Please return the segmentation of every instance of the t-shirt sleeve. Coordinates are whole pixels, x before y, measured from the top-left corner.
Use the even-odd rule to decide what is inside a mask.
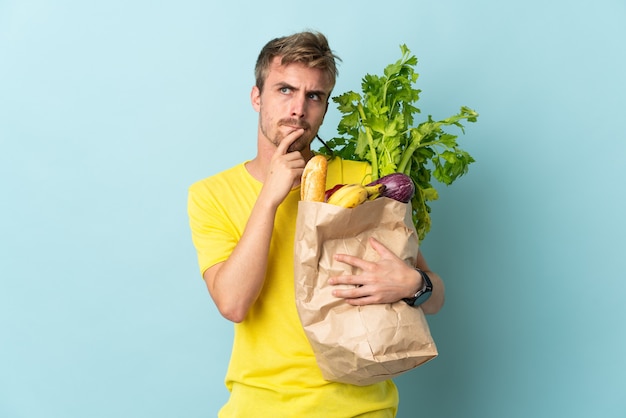
[[[227,213],[209,187],[203,182],[199,182],[192,185],[188,191],[188,214],[193,244],[197,253],[198,263],[201,275],[210,267],[227,259],[233,251],[238,239],[236,231]]]

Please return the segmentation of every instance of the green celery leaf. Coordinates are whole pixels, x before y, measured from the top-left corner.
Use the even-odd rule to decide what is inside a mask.
[[[415,70],[418,60],[403,43],[400,47],[401,56],[397,61],[384,67],[382,75],[366,74],[361,81],[361,94],[349,91],[332,98],[342,115],[337,130],[339,136],[326,141],[329,149],[322,147],[319,152],[348,159],[369,162],[372,166],[372,179],[396,172],[403,172],[411,177],[416,187],[416,192],[411,201],[414,222],[421,241],[431,229],[430,207],[428,203],[438,199],[437,189],[431,184],[432,178],[448,186],[468,171],[469,165],[475,162],[469,153],[459,148],[456,135],[443,129],[451,126],[464,133],[464,122],[477,122],[478,113],[466,106],[461,107],[458,114],[436,121],[429,114],[425,120],[416,124],[416,116],[422,112],[417,105],[422,91],[414,86],[420,76]]]

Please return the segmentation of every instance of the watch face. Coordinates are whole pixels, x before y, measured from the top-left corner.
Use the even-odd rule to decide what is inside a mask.
[[[429,289],[418,295],[415,301],[414,306],[418,306],[428,300],[432,293],[430,289]]]

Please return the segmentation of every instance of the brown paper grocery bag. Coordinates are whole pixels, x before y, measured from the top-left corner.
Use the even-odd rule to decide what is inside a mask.
[[[368,245],[368,237],[373,236],[410,265],[415,265],[419,242],[411,217],[410,205],[382,197],[350,209],[324,203],[304,201],[299,202],[295,243],[295,288],[297,309],[306,334],[316,355],[316,359],[325,380],[361,385],[367,385],[391,378],[414,368],[436,357],[438,353],[422,309],[418,307],[412,307],[401,301],[391,304],[380,304],[355,307],[331,295],[332,287],[326,283],[329,277],[345,274],[354,274],[354,267],[333,260],[333,255],[339,252],[354,255],[373,262],[380,256]]]

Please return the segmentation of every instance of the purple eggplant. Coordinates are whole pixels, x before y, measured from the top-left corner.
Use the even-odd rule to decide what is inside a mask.
[[[382,177],[368,184],[369,185],[383,184],[386,186],[380,195],[405,203],[409,203],[415,192],[415,186],[412,180],[409,176],[402,173],[393,173]]]

